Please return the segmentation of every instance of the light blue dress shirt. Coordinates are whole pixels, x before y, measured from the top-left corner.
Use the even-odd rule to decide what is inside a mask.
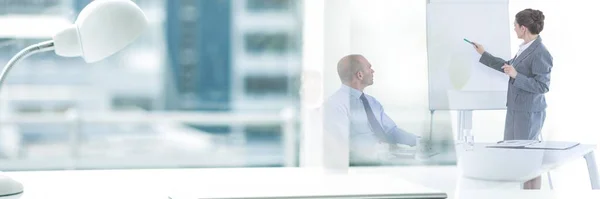
[[[375,153],[376,148],[382,144],[376,136],[369,123],[366,112],[360,97],[363,93],[360,91],[342,84],[342,87],[326,100],[323,107],[324,124],[324,132],[330,137],[341,139],[348,138],[349,144],[349,149],[351,154],[361,154],[369,156]],[[395,144],[403,144],[411,146],[415,146],[417,137],[416,135],[409,133],[397,127],[393,120],[385,113],[382,105],[372,96],[365,94],[368,102],[372,109],[377,120],[383,128],[386,134],[390,134],[394,138]]]

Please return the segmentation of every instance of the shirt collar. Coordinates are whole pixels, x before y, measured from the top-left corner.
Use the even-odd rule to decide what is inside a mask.
[[[360,96],[364,93],[358,90],[348,86],[344,84],[341,85],[343,86],[339,89],[345,92],[350,94],[353,97],[358,98],[356,99],[360,98]]]
[[[537,40],[537,38],[535,39],[530,41],[531,42],[521,44],[519,47],[524,50],[525,49],[526,49],[536,40]]]

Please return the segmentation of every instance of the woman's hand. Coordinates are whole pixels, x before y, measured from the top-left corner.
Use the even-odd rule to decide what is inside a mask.
[[[479,54],[483,54],[485,51],[484,47],[480,44],[474,42],[474,47]]]
[[[508,75],[512,78],[516,78],[517,74],[517,72],[513,66],[512,65],[508,65],[506,64],[501,68],[505,71],[503,72]]]

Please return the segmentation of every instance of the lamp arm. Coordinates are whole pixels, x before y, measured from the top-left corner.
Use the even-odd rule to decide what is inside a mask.
[[[36,53],[52,50],[54,49],[54,42],[53,40],[49,40],[32,45],[22,50],[10,59],[3,69],[1,74],[0,75],[0,89],[1,89],[4,82],[8,73],[15,64],[19,61],[27,57]]]
[[[8,73],[15,64],[19,61],[27,57],[36,53],[52,50],[54,49],[54,40],[49,40],[32,45],[27,47],[19,52],[14,56],[8,62],[3,69],[0,75],[0,91],[5,80]],[[9,196],[15,195],[23,193],[23,185],[19,182],[7,177],[5,177],[0,174],[0,183],[3,186],[12,186],[8,190],[4,187],[0,191],[0,197]]]

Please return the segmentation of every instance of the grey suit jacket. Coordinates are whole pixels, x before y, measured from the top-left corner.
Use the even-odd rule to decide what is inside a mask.
[[[540,36],[523,52],[517,57],[508,61],[496,57],[485,51],[480,58],[479,62],[491,68],[504,73],[502,66],[506,63],[511,65],[517,70],[518,74],[515,78],[510,78],[508,83],[507,106],[507,110],[534,112],[543,111],[547,106],[544,94],[549,91],[551,70],[553,65],[553,58],[546,48],[542,43],[542,39]]]

